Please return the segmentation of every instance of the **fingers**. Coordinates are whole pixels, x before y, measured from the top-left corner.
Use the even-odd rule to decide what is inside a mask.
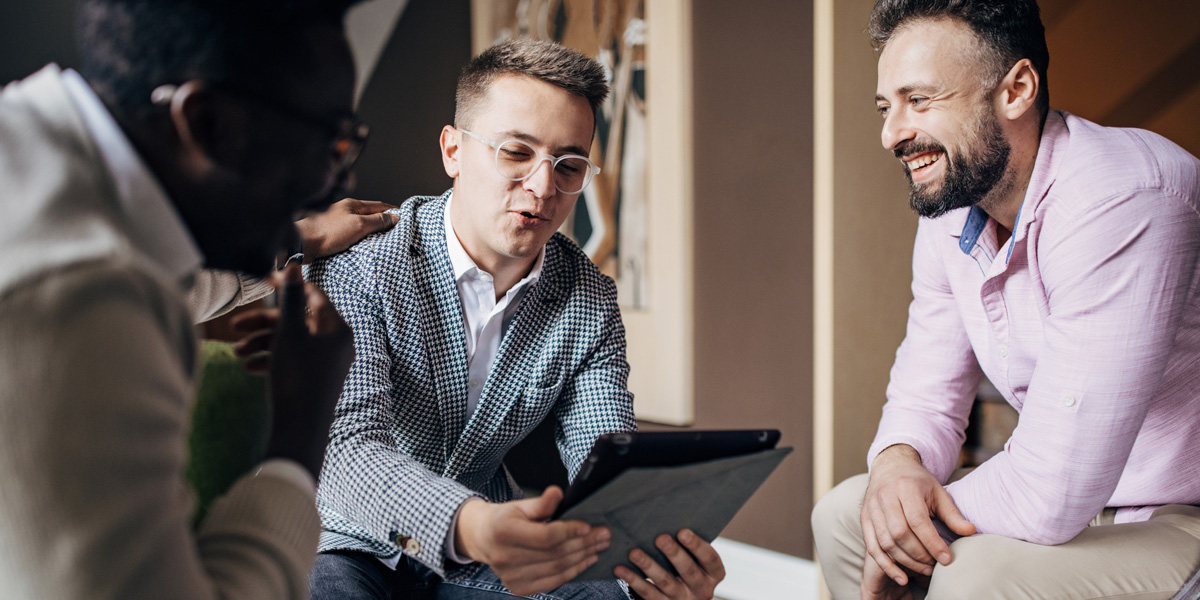
[[[876,531],[871,519],[864,517],[862,521],[862,526],[866,551],[873,561],[886,576],[901,586],[907,585],[908,579],[905,573],[894,563],[889,555],[881,547],[876,536]]]
[[[278,310],[274,309],[252,309],[237,314],[231,318],[230,323],[233,330],[238,333],[245,334],[251,333],[263,329],[274,329],[278,322],[279,318]]]
[[[704,572],[718,582],[724,580],[726,574],[723,562],[714,548],[706,541],[690,530],[684,529],[679,532],[677,539],[695,559]]]
[[[380,213],[389,210],[399,208],[396,206],[385,202],[360,200],[348,198],[342,201],[348,203],[351,210],[354,214],[365,215]]]
[[[548,519],[552,516],[554,511],[562,499],[563,495],[561,488],[552,485],[546,488],[541,496],[534,499],[523,507],[523,511],[530,520],[537,521],[542,521]]]
[[[661,585],[666,586],[674,582],[668,582],[662,577],[648,582],[647,578],[653,578],[647,573],[643,577],[624,565],[615,567],[613,572],[615,576],[625,582],[637,595],[645,600],[668,600],[668,596],[656,586]],[[630,552],[629,560],[645,573],[648,569],[652,569],[656,566],[643,551],[636,549]]]
[[[932,524],[924,501],[907,501],[898,497],[894,497],[881,504],[886,522],[884,530],[886,535],[877,533],[880,545],[899,565],[915,572],[929,574],[935,561],[933,555],[916,533],[912,523],[924,522],[924,526],[934,534],[930,541],[935,541],[940,545],[944,545]]]
[[[399,221],[399,215],[392,213],[379,212],[365,218],[365,228],[368,233],[374,233],[384,231],[394,226]]]
[[[910,565],[904,565],[916,572],[927,576],[932,574],[932,565],[933,559],[944,565],[950,564],[950,549],[937,530],[927,512],[908,508],[905,512],[906,524],[916,537],[920,551],[919,555],[910,550],[908,554],[923,564],[924,568],[914,568]]]
[[[909,555],[898,540],[909,533],[907,523],[904,519],[903,512],[898,503],[893,506],[888,506],[886,512],[883,504],[878,501],[871,501],[869,505],[870,521],[875,539],[878,546],[889,558],[889,562],[904,566],[917,565],[916,570],[920,570],[924,566]]]
[[[274,334],[273,330],[267,329],[260,329],[247,335],[236,342],[233,348],[235,356],[241,359],[244,359],[260,352],[265,352],[269,350]]]
[[[640,577],[627,567],[619,566],[614,569],[614,575],[623,580],[643,598],[691,598],[712,599],[717,584],[724,579],[725,573],[722,561],[712,546],[689,530],[680,530],[678,541],[667,534],[658,536],[655,541],[656,546],[668,559],[678,575],[673,574],[642,550],[636,549],[630,552],[629,559],[646,577]]]
[[[933,511],[954,533],[963,536],[974,535],[977,531],[975,526],[971,523],[961,514],[949,493],[943,487],[935,491]],[[949,556],[947,560],[945,564],[949,563]]]
[[[860,585],[860,596],[862,600],[904,600],[913,598],[911,590],[904,586],[899,586],[882,571],[874,561],[868,559],[864,564],[863,574]]]

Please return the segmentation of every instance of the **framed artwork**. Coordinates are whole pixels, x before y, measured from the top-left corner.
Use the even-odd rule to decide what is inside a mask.
[[[630,388],[636,396],[635,410],[639,419],[674,425],[688,425],[693,419],[692,314],[692,204],[690,3],[678,0],[472,0],[472,47],[476,54],[498,42],[517,36],[557,41],[598,60],[609,72],[612,94],[598,111],[591,158],[602,170],[583,193],[561,231],[576,241],[604,273],[615,278],[626,329],[631,367]]]

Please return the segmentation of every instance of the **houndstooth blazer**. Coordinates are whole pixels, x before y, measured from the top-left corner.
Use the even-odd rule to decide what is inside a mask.
[[[496,503],[519,497],[519,491],[500,463],[508,450],[552,412],[557,421],[556,440],[562,458],[572,478],[599,434],[636,429],[627,381],[626,340],[613,281],[601,273],[574,243],[557,233],[547,242],[542,275],[525,295],[501,344],[474,415],[465,423],[468,371],[463,316],[446,244],[443,214],[450,191],[439,197],[413,197],[400,206],[398,224],[388,232],[368,238],[346,252],[315,263],[306,271],[308,279],[322,287],[354,331],[356,357],[337,407],[317,496],[324,527],[319,550],[356,550],[387,557],[403,551],[441,575],[455,578],[472,572],[444,559],[444,543],[460,503],[476,494]]]

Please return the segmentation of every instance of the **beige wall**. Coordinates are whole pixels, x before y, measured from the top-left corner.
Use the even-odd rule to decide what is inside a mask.
[[[909,292],[911,250],[917,219],[908,207],[908,196],[901,168],[892,155],[881,147],[879,139],[880,121],[874,110],[876,59],[864,32],[872,2],[868,0],[816,0],[815,117],[816,126],[815,219],[815,368],[816,492],[818,496],[838,481],[866,470],[865,455],[876,428],[894,353],[903,337]]]
[[[783,431],[782,443],[796,449],[721,535],[792,555],[811,557],[811,533],[807,522],[812,505],[811,419],[812,359],[811,283],[812,239],[811,3],[807,1],[765,0],[748,5],[720,0],[695,0],[692,6],[694,162],[694,428],[776,427]]]

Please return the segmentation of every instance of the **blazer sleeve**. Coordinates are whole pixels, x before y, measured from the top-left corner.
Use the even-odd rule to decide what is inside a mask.
[[[198,532],[191,525],[195,502],[182,477],[193,390],[191,378],[195,353],[190,318],[174,290],[130,268],[94,263],[75,267],[7,294],[0,306],[0,445],[0,577],[8,596],[24,598],[178,599],[221,598],[307,598],[307,575],[315,555],[319,524],[311,491],[271,474],[245,477],[215,503]]]
[[[610,278],[603,277],[601,281],[602,314],[596,342],[574,375],[565,384],[555,409],[557,419],[556,442],[570,478],[573,479],[596,439],[604,433],[633,431],[637,429],[633,408],[633,396],[627,389],[629,366],[627,361],[625,332],[617,300],[616,286]]]
[[[383,310],[391,304],[380,297],[379,282],[384,281],[393,301],[406,293],[409,283],[402,273],[391,272],[381,280],[373,271],[367,251],[360,250],[317,261],[307,272],[308,279],[322,288],[353,330],[356,355],[337,406],[318,492],[321,507],[349,521],[349,526],[362,531],[373,540],[397,547],[397,537],[415,539],[420,550],[402,549],[442,577],[450,566],[445,559],[445,542],[459,506],[476,494],[455,480],[437,474],[398,448],[392,429],[401,409],[397,403],[405,401],[406,390],[396,389],[392,377],[393,357]],[[421,351],[412,346],[398,351]]]

